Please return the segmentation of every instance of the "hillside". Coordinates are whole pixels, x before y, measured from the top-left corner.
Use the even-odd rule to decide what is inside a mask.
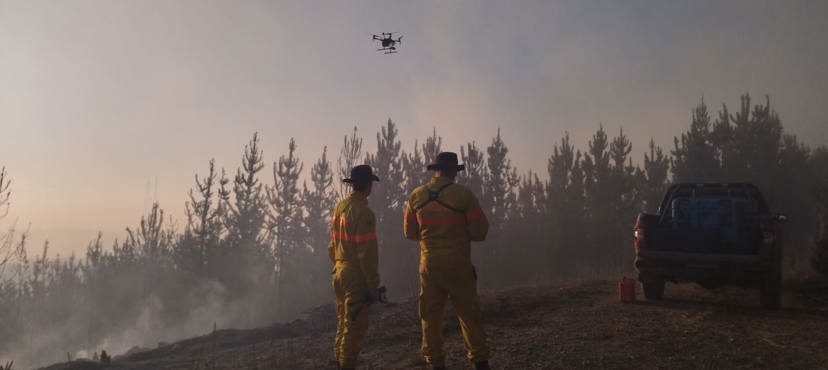
[[[483,296],[484,318],[495,354],[493,368],[514,369],[628,368],[679,369],[725,368],[828,368],[828,281],[808,279],[786,283],[782,311],[768,311],[758,307],[758,293],[754,290],[729,287],[710,292],[691,285],[668,285],[664,301],[617,304],[615,281],[576,282],[524,287],[487,293]],[[51,365],[48,370],[134,369],[320,369],[333,368],[331,345],[335,323],[331,306],[325,306],[308,313],[305,318],[292,323],[251,330],[224,330],[138,353],[118,357],[108,366],[90,362],[76,362]],[[420,328],[416,314],[416,300],[381,306],[375,310],[360,369],[425,368],[419,353]],[[457,319],[450,318],[445,326],[450,368],[466,368]]]

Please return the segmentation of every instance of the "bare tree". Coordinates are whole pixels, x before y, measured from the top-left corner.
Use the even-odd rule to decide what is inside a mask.
[[[178,266],[201,276],[212,276],[220,260],[219,251],[219,242],[223,231],[221,201],[222,192],[229,182],[223,171],[218,175],[215,166],[215,161],[210,159],[208,173],[203,179],[199,178],[198,174],[194,175],[196,190],[189,190],[189,201],[186,202],[185,207],[187,222],[176,256]]]
[[[14,234],[14,224],[6,231],[0,233],[0,282],[3,282],[5,266],[12,257],[14,250],[13,246]],[[5,166],[0,167],[0,220],[7,216],[10,206],[10,187],[11,181],[6,170]]]
[[[5,166],[0,168],[0,219],[4,217],[8,214],[10,203],[10,197],[11,191],[9,190],[11,182],[6,171]]]

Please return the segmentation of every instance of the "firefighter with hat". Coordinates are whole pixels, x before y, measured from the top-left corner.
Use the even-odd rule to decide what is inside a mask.
[[[352,186],[352,192],[337,204],[331,215],[331,229],[328,250],[333,266],[333,284],[337,317],[337,326],[334,351],[338,369],[354,369],[368,328],[369,305],[380,300],[380,278],[378,270],[378,249],[376,233],[375,216],[368,206],[368,199],[374,182],[379,180],[369,165],[358,165],[351,170],[350,177],[342,180]]]
[[[420,250],[419,274],[420,278],[419,312],[422,326],[422,351],[426,361],[435,369],[445,369],[445,354],[442,334],[445,303],[450,300],[459,319],[468,359],[474,364],[476,369],[489,369],[488,361],[490,353],[482,323],[480,302],[477,290],[477,276],[471,261],[471,241],[484,241],[488,231],[488,221],[474,194],[466,187],[454,183],[457,172],[465,169],[464,165],[459,165],[456,153],[444,152],[438,154],[435,162],[426,168],[435,173],[428,183],[415,189],[408,199],[404,219],[404,231],[406,238],[419,242]]]

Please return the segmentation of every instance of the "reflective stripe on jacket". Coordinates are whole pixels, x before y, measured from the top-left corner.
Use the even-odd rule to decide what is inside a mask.
[[[421,249],[421,258],[426,259],[442,256],[460,257],[466,259],[470,259],[470,241],[484,241],[488,231],[488,221],[475,196],[469,189],[462,185],[452,184],[450,179],[439,177],[433,177],[428,184],[419,187],[413,191],[408,200],[404,218],[404,231],[406,238],[419,241]],[[436,199],[430,199],[430,194],[435,192],[442,189]]]
[[[367,197],[359,192],[352,192],[349,196],[339,202],[331,215],[330,241],[328,246],[328,250],[332,263],[344,265],[350,268],[359,268],[369,289],[377,289],[380,282],[378,267],[378,250],[376,233],[375,216],[367,205]]]

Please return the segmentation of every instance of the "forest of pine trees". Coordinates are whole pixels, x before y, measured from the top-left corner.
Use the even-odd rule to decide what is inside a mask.
[[[477,194],[492,225],[488,239],[472,248],[482,290],[565,278],[606,277],[632,270],[631,224],[639,211],[656,211],[663,192],[670,181],[752,181],[763,189],[774,211],[787,213],[791,221],[784,228],[786,266],[790,269],[807,268],[810,250],[827,254],[811,241],[828,239],[828,148],[809,148],[784,129],[768,98],[756,104],[745,94],[734,111],[725,105],[712,117],[703,99],[692,111],[689,128],[675,137],[672,147],[662,149],[652,139],[643,145],[643,158],[631,158],[633,144],[623,129],[607,129],[600,124],[585,148],[575,148],[568,133],[549,142],[547,173],[521,172],[511,158],[508,143],[498,130],[487,145],[472,141],[457,148],[444,147],[438,132],[405,148],[395,124],[390,118],[376,134],[376,153],[363,152],[363,139],[356,127],[345,137],[337,159],[324,147],[316,161],[305,163],[296,156],[298,142],[290,138],[283,154],[263,153],[257,134],[242,149],[239,165],[232,175],[209,160],[203,172],[195,175],[192,189],[186,197],[186,221],[177,229],[157,203],[122,240],[104,247],[99,236],[90,242],[84,257],[50,257],[47,243],[35,257],[30,257],[25,233],[12,230],[0,235],[0,353],[49,362],[68,352],[107,350],[116,353],[132,347],[207,332],[214,327],[250,327],[294,318],[306,309],[331,302],[330,263],[327,252],[328,215],[337,200],[349,190],[339,183],[354,164],[369,163],[382,179],[369,199],[378,220],[381,275],[392,300],[416,295],[418,246],[402,237],[402,212],[406,195],[431,176],[424,168],[442,150],[457,151],[468,169],[457,178]],[[0,216],[7,214],[11,176],[4,169],[0,171]],[[813,259],[811,266],[828,266],[827,262]]]

